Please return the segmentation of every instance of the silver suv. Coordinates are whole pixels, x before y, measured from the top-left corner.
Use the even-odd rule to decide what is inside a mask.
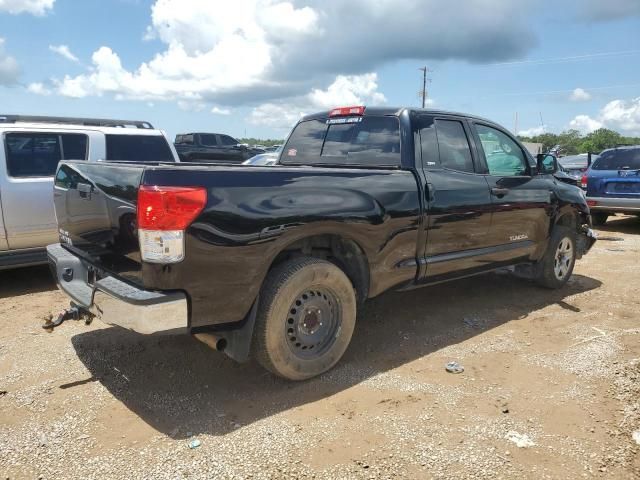
[[[96,161],[179,162],[174,146],[163,131],[155,129],[149,122],[99,119],[0,115],[0,136],[2,140],[0,151],[0,269],[47,263],[45,245],[57,242],[59,238],[53,204],[53,179],[58,163],[61,159]]]

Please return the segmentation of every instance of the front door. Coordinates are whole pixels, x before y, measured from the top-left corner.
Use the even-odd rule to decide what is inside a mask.
[[[7,132],[4,136],[4,164],[6,174],[2,189],[2,210],[9,249],[21,249],[41,247],[58,242],[58,234],[53,204],[53,176],[60,158],[79,159],[87,159],[87,136],[82,134],[39,132]]]
[[[422,281],[434,281],[441,277],[463,275],[473,270],[483,268],[482,258],[483,248],[487,246],[491,214],[491,200],[488,186],[484,176],[477,171],[474,156],[470,147],[468,127],[463,120],[453,117],[439,118],[426,115],[419,117],[417,137],[420,144],[422,166],[425,177],[425,188],[428,216],[425,254],[426,272]]]
[[[496,250],[496,260],[508,262],[521,258],[526,261],[539,245],[547,238],[552,214],[552,189],[553,177],[549,175],[532,175],[532,161],[518,142],[507,133],[496,126],[472,121],[472,128],[479,155],[486,165],[487,173],[486,178],[490,189],[493,209],[489,242]]]

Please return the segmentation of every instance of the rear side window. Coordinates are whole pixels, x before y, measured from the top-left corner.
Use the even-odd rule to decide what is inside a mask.
[[[177,135],[176,138],[175,143],[178,144],[192,144],[194,143],[194,139],[193,135]]]
[[[106,134],[106,152],[107,160],[112,161],[153,162],[173,162],[174,160],[171,150],[164,136],[158,135],[128,135]]]
[[[291,135],[283,151],[281,158],[281,164],[325,164],[354,165],[397,166],[401,165],[399,123],[397,117],[375,116],[366,116],[347,119],[311,120],[299,123]]]
[[[444,120],[436,120],[437,135],[439,148],[440,164],[444,168],[465,172],[474,172],[474,168],[469,143],[462,123],[458,121]]]
[[[87,156],[87,136],[83,134],[33,133],[6,133],[5,138],[7,168],[9,175],[17,178],[40,177],[54,176],[58,163],[61,159],[86,160]]]
[[[620,170],[629,169],[633,170],[640,169],[640,148],[634,148],[632,149],[617,149],[604,151],[592,166],[592,169],[597,170]]]
[[[217,144],[216,135],[212,134],[200,134],[200,141],[202,145],[209,146],[217,146]]]

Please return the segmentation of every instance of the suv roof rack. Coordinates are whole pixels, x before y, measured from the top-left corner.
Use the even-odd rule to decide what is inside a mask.
[[[0,114],[0,123],[15,123],[19,122],[40,123],[65,124],[89,126],[110,127],[133,127],[143,129],[153,129],[152,124],[146,121],[121,120],[111,119],[80,118],[68,117],[41,116],[21,115],[4,115]]]

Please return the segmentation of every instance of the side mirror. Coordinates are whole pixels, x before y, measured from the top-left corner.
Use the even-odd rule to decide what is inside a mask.
[[[539,154],[536,156],[537,164],[537,172],[540,174],[555,174],[558,170],[558,163],[557,159],[554,155],[548,154]]]

